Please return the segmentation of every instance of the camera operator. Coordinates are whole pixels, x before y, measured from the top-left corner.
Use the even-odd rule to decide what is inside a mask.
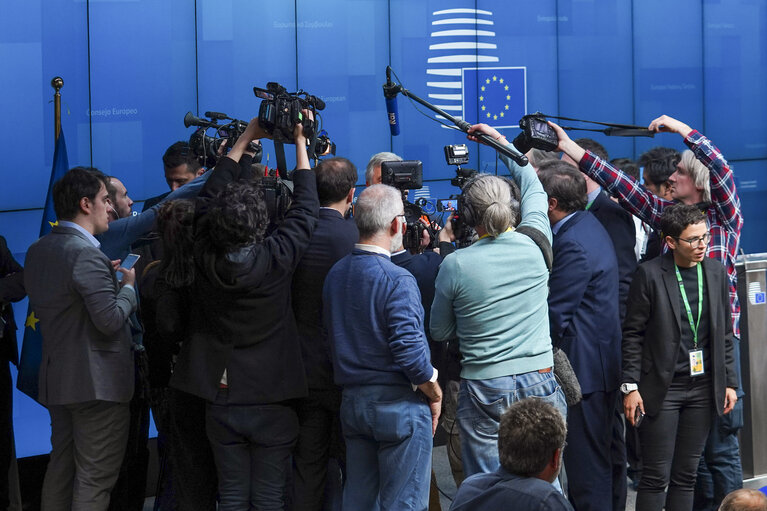
[[[269,221],[261,189],[251,181],[236,182],[242,173],[238,162],[250,141],[269,136],[253,118],[227,157],[220,159],[200,195],[208,202],[197,202],[195,249],[196,278],[193,285],[190,336],[182,347],[171,382],[171,386],[206,399],[207,432],[213,451],[219,478],[220,511],[254,508],[282,509],[291,453],[298,434],[298,419],[290,401],[307,395],[307,387],[290,296],[291,275],[307,247],[317,220],[319,207],[315,176],[310,168],[303,125],[294,128],[297,168],[294,177],[294,200],[282,223],[269,236],[263,237]],[[311,119],[310,111],[303,111]]]
[[[198,177],[204,174],[206,170],[200,163],[198,159],[191,149],[188,141],[177,141],[169,147],[162,156],[164,175],[170,191],[151,198],[145,199],[142,212],[161,202],[168,194]]]
[[[480,237],[473,245],[445,257],[437,277],[435,296],[431,311],[430,330],[434,340],[458,339],[463,358],[457,417],[461,439],[461,452],[466,476],[497,470],[500,466],[496,443],[497,433],[501,412],[514,401],[533,395],[549,401],[565,415],[567,411],[564,394],[554,378],[552,348],[549,332],[547,297],[548,293],[548,271],[541,248],[528,236],[515,231],[512,227],[521,213],[520,225],[535,228],[550,244],[552,236],[547,214],[547,197],[531,165],[519,168],[505,156],[500,156],[522,191],[518,207],[512,206],[512,189],[504,179],[488,175],[477,175],[464,186],[465,211],[459,212],[468,225],[473,226]],[[469,140],[477,140],[472,134],[480,132],[504,143],[506,138],[484,123],[470,127]],[[500,402],[500,406],[486,404]]]

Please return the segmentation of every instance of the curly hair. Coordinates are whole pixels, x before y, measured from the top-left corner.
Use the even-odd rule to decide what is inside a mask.
[[[179,288],[191,285],[195,276],[195,268],[193,254],[193,234],[194,204],[188,200],[175,200],[161,204],[157,216],[157,229],[160,235],[163,248],[159,271],[164,277],[167,283],[173,288]]]
[[[206,233],[209,243],[209,247],[218,253],[227,253],[242,247],[262,241],[269,223],[269,219],[262,190],[257,183],[247,182],[235,182],[227,185],[221,193],[210,201],[206,222]]]

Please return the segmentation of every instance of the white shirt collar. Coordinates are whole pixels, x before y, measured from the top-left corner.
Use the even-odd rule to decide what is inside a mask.
[[[78,224],[74,222],[69,221],[59,220],[58,225],[62,227],[72,228],[80,232],[85,235],[88,240],[97,248],[100,248],[100,242],[89,232],[84,228]]]
[[[373,245],[357,243],[355,245],[355,249],[361,250],[363,251],[376,253],[384,255],[391,258],[391,252],[383,248],[376,245]]]

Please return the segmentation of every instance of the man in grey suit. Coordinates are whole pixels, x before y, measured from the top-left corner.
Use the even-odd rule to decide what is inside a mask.
[[[108,230],[108,197],[106,176],[95,169],[76,167],[63,176],[53,187],[54,207],[58,220],[52,231],[29,247],[26,259],[25,284],[32,308],[38,318],[43,340],[39,382],[39,401],[49,409],[52,428],[51,439],[52,451],[43,487],[42,511],[67,510],[106,510],[109,504],[109,495],[118,475],[128,435],[129,403],[134,389],[134,373],[130,330],[127,320],[136,307],[135,272],[122,269],[122,283],[118,283],[115,270],[120,261],[111,261],[101,252],[94,236]]]

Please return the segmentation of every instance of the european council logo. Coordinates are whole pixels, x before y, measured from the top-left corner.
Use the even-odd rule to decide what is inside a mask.
[[[426,73],[430,99],[438,101],[437,106],[454,116],[471,123],[484,122],[496,128],[517,127],[518,121],[526,112],[526,76],[524,67],[497,67],[500,62],[492,11],[466,7],[439,10],[432,13],[429,52]]]
[[[505,128],[518,127],[518,121],[526,113],[525,67],[488,67],[486,68],[464,68],[462,77],[463,107],[463,118],[469,122],[483,122],[495,128]]]

